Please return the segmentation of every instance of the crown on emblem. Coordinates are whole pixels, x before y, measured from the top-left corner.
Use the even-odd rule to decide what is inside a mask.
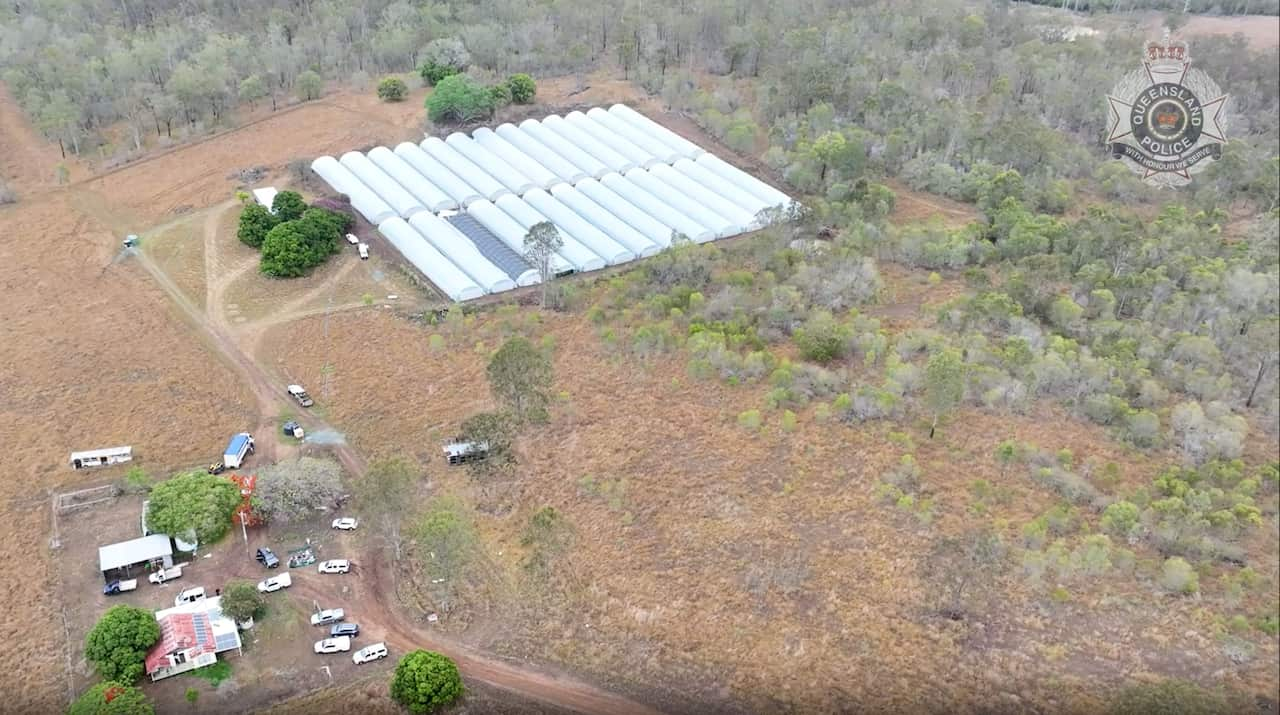
[[[1165,30],[1162,41],[1150,41],[1145,45],[1144,58],[1145,62],[1154,70],[1158,71],[1162,69],[1171,70],[1180,70],[1189,60],[1188,44],[1183,41],[1172,41],[1168,30]]]

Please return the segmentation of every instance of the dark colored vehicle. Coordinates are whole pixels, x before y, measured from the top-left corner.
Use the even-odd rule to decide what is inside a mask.
[[[266,568],[270,569],[277,568],[279,564],[279,558],[268,548],[258,548],[255,556],[256,560],[263,564]]]
[[[223,462],[216,462],[208,467],[207,470],[209,474],[216,475],[220,474],[225,471],[225,467]]]
[[[338,637],[343,636],[354,637],[358,635],[360,630],[359,625],[354,623],[339,623],[331,627],[330,633],[330,637]]]

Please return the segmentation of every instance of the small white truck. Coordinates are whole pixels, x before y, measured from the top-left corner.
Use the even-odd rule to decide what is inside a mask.
[[[115,595],[130,591],[136,590],[138,581],[135,579],[125,579],[121,580],[114,580],[104,585],[103,591],[104,595]]]
[[[369,257],[369,248],[368,244],[364,243],[359,243],[357,247],[358,249],[359,257],[363,260],[367,260]]]
[[[351,233],[346,233],[345,237],[349,244],[354,245],[358,245],[360,242],[359,238],[355,235]]]
[[[287,386],[287,393],[291,396],[303,407],[311,407],[314,403],[312,399],[307,392],[301,385],[292,384]]]
[[[154,572],[149,575],[148,579],[152,584],[161,585],[167,582],[181,577],[183,573],[183,566],[180,564],[166,569],[162,569]]]
[[[237,469],[241,467],[246,456],[254,453],[254,441],[250,433],[244,432],[234,435],[231,439],[224,453],[222,464],[225,469]]]

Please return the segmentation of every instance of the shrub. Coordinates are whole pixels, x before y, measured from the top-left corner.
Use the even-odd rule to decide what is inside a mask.
[[[308,207],[299,193],[291,191],[281,191],[276,194],[271,207],[277,222],[286,222],[300,219]]]
[[[67,715],[154,715],[154,708],[140,689],[114,681],[105,681],[92,686],[73,702],[67,711]]]
[[[1198,592],[1198,575],[1190,564],[1180,557],[1175,556],[1166,560],[1162,568],[1160,584],[1167,590],[1174,593],[1191,594]]]
[[[391,697],[416,715],[430,713],[455,701],[464,693],[464,687],[457,666],[450,658],[438,653],[419,649],[411,652],[402,657],[397,665],[390,687]]]
[[[97,671],[104,679],[132,685],[144,674],[144,660],[147,652],[160,638],[160,628],[152,611],[125,605],[117,605],[107,610],[86,637],[85,658],[96,667]]]
[[[1216,715],[1234,710],[1223,696],[1184,681],[1168,680],[1159,683],[1134,685],[1121,691],[1108,709],[1109,715],[1152,715],[1156,713],[1164,713],[1180,715]]]
[[[750,430],[754,431],[760,428],[762,424],[762,418],[759,410],[748,410],[739,414],[737,420],[740,426]]]
[[[379,82],[377,86],[377,95],[381,100],[389,102],[399,102],[404,100],[408,94],[408,88],[404,81],[396,77],[386,77]]]
[[[260,248],[269,231],[277,225],[278,219],[266,207],[256,203],[252,203],[245,206],[240,215],[237,236],[241,242],[254,248]]]
[[[1101,524],[1103,529],[1112,534],[1119,536],[1127,536],[1138,523],[1140,513],[1138,507],[1130,502],[1121,500],[1107,506],[1101,518]]]
[[[536,94],[536,84],[533,78],[529,74],[521,73],[511,75],[506,82],[510,92],[511,101],[517,104],[529,104],[533,102]]]
[[[781,427],[784,432],[794,432],[797,428],[797,417],[795,413],[789,409],[784,411],[781,421]]]
[[[490,116],[495,108],[494,98],[489,89],[467,75],[455,74],[440,81],[425,102],[430,121],[441,123],[463,123]]]

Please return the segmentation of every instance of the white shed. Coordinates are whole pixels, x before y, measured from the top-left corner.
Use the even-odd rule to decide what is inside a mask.
[[[605,260],[610,266],[635,260],[636,254],[616,241],[555,198],[542,190],[537,189],[527,193],[523,198],[533,207],[553,221],[559,228]]]
[[[479,166],[437,137],[427,137],[420,145],[423,150],[465,181],[484,197],[492,201],[505,194],[512,193],[509,189]]]
[[[470,137],[460,132],[455,132],[446,137],[446,144],[456,150],[516,195],[522,195],[529,190],[536,187],[535,183],[510,163],[487,150]]]
[[[670,164],[682,157],[681,153],[632,124],[596,106],[585,114],[589,118],[653,156],[659,161],[666,164]]]
[[[396,211],[367,186],[346,167],[330,156],[322,156],[312,162],[312,169],[336,191],[347,196],[355,210],[374,226],[389,218],[396,216]]]
[[[408,223],[433,246],[488,293],[494,293],[514,289],[517,285],[512,278],[482,255],[468,238],[443,219],[429,213],[419,213],[409,219]]]
[[[543,165],[536,159],[498,135],[491,129],[482,127],[475,130],[472,134],[474,141],[493,155],[506,162],[532,181],[539,188],[548,189],[565,181]]]
[[[768,203],[762,199],[751,194],[725,179],[715,174],[704,166],[686,158],[682,158],[673,164],[673,168],[686,176],[734,203],[756,217],[761,211],[769,207]]]
[[[511,216],[491,202],[482,199],[471,204],[467,210],[467,214],[473,217],[513,251],[522,256],[525,252],[524,241],[527,230]],[[557,254],[552,260],[552,268],[556,275],[562,275],[574,272],[577,268]]]
[[[485,290],[435,248],[427,240],[405,221],[398,217],[393,217],[378,225],[379,231],[400,251],[403,256],[447,296],[456,303],[485,296]]]
[[[105,576],[110,572],[129,572],[135,567],[153,563],[168,568],[173,566],[173,547],[169,536],[162,534],[152,534],[147,536],[99,547],[100,570]]]
[[[683,195],[695,201],[700,205],[733,222],[736,228],[735,233],[758,228],[754,212],[750,212],[716,193],[668,165],[653,166],[650,173],[653,177],[680,191]]]
[[[575,184],[588,176],[586,172],[574,164],[514,125],[507,123],[499,126],[494,131],[495,135],[522,152],[559,178],[571,184]],[[473,133],[477,140],[484,143],[480,129]]]
[[[769,207],[788,207],[793,202],[787,195],[753,176],[727,163],[710,153],[705,153],[696,159],[696,163],[704,167],[738,187],[767,202]]]
[[[602,184],[627,201],[671,227],[673,231],[681,234],[698,243],[704,243],[716,239],[715,232],[686,215],[679,209],[670,205],[661,197],[655,195],[619,174],[609,174],[601,180]]]
[[[591,177],[599,178],[612,171],[610,167],[584,150],[538,121],[528,118],[519,125],[519,130],[530,138],[551,150],[557,155],[570,162]]]
[[[274,200],[278,192],[274,187],[263,187],[252,190],[252,194],[257,202],[261,205],[265,207],[273,214],[275,213],[273,206]]]
[[[551,189],[552,196],[597,228],[639,257],[645,257],[653,255],[660,251],[662,247],[595,202],[572,186],[562,184]]]
[[[564,228],[557,225],[563,244],[557,253],[579,272],[585,272],[604,268],[606,264],[604,259],[570,235]],[[536,224],[550,219],[532,207],[529,203],[518,197],[508,195],[500,198],[495,204],[519,223],[526,231]]]
[[[685,158],[694,159],[706,152],[702,148],[691,142],[646,116],[623,104],[615,104],[607,111],[640,128],[677,151]]]
[[[442,190],[464,208],[472,202],[485,198],[477,191],[444,165],[423,151],[419,145],[405,141],[397,146],[394,153],[405,161],[427,180]]]
[[[402,217],[407,217],[421,211],[425,211],[426,207],[403,187],[379,168],[364,155],[355,151],[344,154],[339,162],[346,167],[367,186],[386,202]]]
[[[671,242],[672,227],[664,223],[594,179],[588,179],[579,183],[575,188],[579,192],[607,210],[635,230],[641,233],[662,249],[668,247]]]
[[[543,119],[542,125],[576,147],[594,157],[613,171],[622,172],[641,166],[643,163],[627,156],[598,140],[582,126],[577,123],[571,123],[557,115],[551,115]],[[578,116],[585,120],[585,116],[578,112]]]
[[[370,150],[367,155],[368,159],[382,170],[416,198],[432,213],[457,208],[460,204],[440,188],[428,180],[402,158],[386,147],[379,146]]]

